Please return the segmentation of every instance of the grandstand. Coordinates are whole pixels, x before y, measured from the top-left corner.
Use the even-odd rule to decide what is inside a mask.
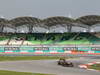
[[[62,33],[64,34],[60,33],[47,33],[49,34],[43,33],[29,33],[31,34],[25,33],[19,33],[21,34],[17,33],[16,34],[12,33],[9,33],[7,34],[4,33],[0,34],[0,45],[49,45],[53,44],[66,45],[66,44],[68,45],[72,45],[77,44],[75,45],[86,44],[93,44],[91,45],[96,44],[100,44],[100,38],[96,36],[95,37],[95,33]]]
[[[67,17],[60,16],[50,17],[45,19],[41,19],[33,17],[19,17],[9,20],[2,18],[0,18],[0,53],[3,52],[36,52],[45,53],[54,52],[66,53],[66,51],[69,52],[69,50],[76,51],[86,52],[93,53],[100,53],[100,28],[100,16],[96,15],[89,15],[81,17],[74,19]]]

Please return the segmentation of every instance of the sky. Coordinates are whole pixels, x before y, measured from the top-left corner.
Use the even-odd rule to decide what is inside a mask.
[[[39,18],[45,18],[55,16],[68,16],[73,15],[70,17],[77,18],[81,16],[88,15],[100,15],[100,0],[0,0],[0,16],[3,17],[3,16],[8,19],[10,19],[21,16],[31,16]]]

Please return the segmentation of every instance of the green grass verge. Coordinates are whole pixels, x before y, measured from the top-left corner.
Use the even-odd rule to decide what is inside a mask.
[[[24,60],[44,60],[55,59],[59,59],[61,57],[53,56],[0,56],[0,61],[11,61]],[[69,57],[66,57],[67,60]],[[70,58],[72,58],[71,56]]]
[[[81,40],[79,41],[64,41],[57,44],[90,44],[90,42],[85,40]]]
[[[52,40],[46,41],[41,41],[37,40],[39,41],[28,41],[31,42],[33,44],[52,44],[54,42]]]
[[[74,41],[70,40],[67,40],[69,41],[56,42],[54,43],[57,44],[62,44],[60,45],[65,44],[90,44],[90,41],[86,40],[82,40],[76,41],[72,40]],[[47,41],[28,41],[31,42],[33,44],[52,44],[54,42],[51,40]]]
[[[100,70],[100,64],[95,64],[91,66],[88,67],[91,69]]]
[[[41,41],[28,41],[31,42],[33,45],[37,44],[41,44]]]
[[[36,73],[32,73],[20,72],[8,71],[0,70],[0,75],[52,75],[50,74],[42,74]]]

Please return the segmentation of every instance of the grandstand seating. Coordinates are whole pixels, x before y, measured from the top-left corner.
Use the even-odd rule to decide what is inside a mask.
[[[43,44],[41,45],[48,44],[100,44],[100,37],[95,36],[95,32],[94,34],[92,33],[51,33],[45,34],[47,33],[40,33],[26,34],[11,34],[13,33],[6,34],[2,33],[1,35],[0,33],[0,45],[39,45]]]

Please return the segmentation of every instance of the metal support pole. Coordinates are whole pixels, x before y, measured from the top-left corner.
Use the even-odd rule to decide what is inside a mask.
[[[67,25],[67,29],[69,33],[70,32],[72,31],[72,26],[71,25]]]
[[[32,33],[33,31],[33,25],[29,25],[28,27],[29,29],[29,33]]]
[[[91,30],[91,27],[88,26],[87,31],[88,32],[92,31]]]
[[[0,28],[0,32],[3,32],[4,28],[4,25],[1,25]]]

